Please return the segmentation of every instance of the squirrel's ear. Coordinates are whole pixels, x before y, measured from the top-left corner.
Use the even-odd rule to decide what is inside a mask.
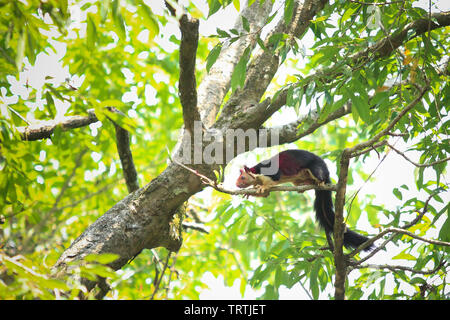
[[[250,172],[250,168],[244,165],[244,169],[246,173],[247,171],[247,173]]]
[[[240,169],[240,174],[243,174],[244,172],[244,170],[242,169]]]

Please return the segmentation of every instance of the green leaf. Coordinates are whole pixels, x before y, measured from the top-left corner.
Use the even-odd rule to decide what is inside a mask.
[[[250,49],[251,48],[247,47],[244,52],[236,66],[233,72],[231,79],[231,87],[233,91],[240,87],[241,89],[244,85],[246,76],[246,69],[250,56]]]
[[[245,31],[250,32],[250,27],[248,19],[246,17],[242,16],[242,21],[243,27]]]
[[[217,0],[208,0],[209,11],[208,14],[208,18],[215,13],[221,8],[221,3]]]
[[[83,277],[88,277],[88,279],[92,280],[96,280],[96,276],[99,276],[105,278],[114,278],[116,275],[112,269],[106,266],[99,264],[88,264],[90,265],[82,266],[80,267],[81,273]]]
[[[341,25],[347,20],[355,13],[358,8],[359,7],[351,7],[347,9],[342,16],[340,23]]]
[[[291,21],[293,15],[294,1],[295,0],[286,0],[284,6],[284,21],[287,26]]]
[[[87,17],[87,46],[89,50],[93,50],[97,41],[97,34],[96,27],[92,13],[89,13]]]
[[[314,299],[317,300],[319,297],[319,290],[318,277],[318,273],[320,269],[321,265],[320,261],[316,260],[313,265],[312,269],[310,273],[310,288]]]
[[[21,70],[22,62],[24,58],[25,54],[26,45],[27,39],[27,33],[23,31],[19,34],[19,36],[15,60],[15,62],[17,70]]]
[[[398,188],[394,188],[393,191],[394,195],[400,200],[402,200],[402,195],[400,191],[399,192]]]
[[[136,129],[137,125],[134,121],[124,114],[120,112],[114,112],[107,109],[103,109],[103,114],[110,119],[119,126],[129,132],[133,132]]]
[[[450,240],[450,216],[448,215],[446,220],[442,226],[442,227],[439,233],[439,239],[443,241],[449,242]],[[449,208],[448,211],[450,211],[450,206],[447,208]]]
[[[216,29],[216,30],[218,37],[223,38],[228,38],[232,36],[227,32],[219,28]]]
[[[294,102],[293,93],[294,95],[294,86],[290,86],[287,92],[286,101],[286,105],[289,106],[293,107],[295,103]]]
[[[206,68],[207,72],[209,73],[210,70],[212,66],[213,66],[217,59],[220,54],[222,47],[222,43],[218,43],[209,53],[207,57]]]
[[[370,117],[369,106],[367,102],[363,98],[363,97],[352,94],[350,96],[352,103],[352,107],[356,108],[357,112],[359,116],[364,122],[369,123],[370,123]]]
[[[418,284],[426,284],[426,280],[422,278],[418,277],[416,277],[412,278],[409,282],[409,284],[413,285]]]
[[[139,15],[146,28],[148,29],[150,34],[149,36],[149,40],[152,40],[155,36],[159,34],[159,27],[158,22],[150,8],[142,1],[139,1],[139,5],[137,7]]]
[[[114,21],[116,28],[114,29],[118,35],[120,39],[124,39],[126,38],[126,34],[125,23],[124,19],[121,13],[118,13],[115,17]]]
[[[54,101],[52,96],[51,95],[49,91],[48,90],[45,94],[46,104],[47,111],[48,111],[51,118],[54,118],[55,116],[55,114],[53,110],[55,107]]]
[[[376,226],[380,223],[379,218],[380,208],[376,206],[371,205],[367,205],[369,206],[366,206],[366,210],[368,218],[369,221],[371,225],[375,227]]]
[[[233,4],[235,8],[239,13],[240,10],[240,0],[233,0]]]
[[[410,260],[415,261],[417,258],[414,256],[410,254],[403,252],[401,252],[401,253],[397,255],[392,258],[394,260]]]

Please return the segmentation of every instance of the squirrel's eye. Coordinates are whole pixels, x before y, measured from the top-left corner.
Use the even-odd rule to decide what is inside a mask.
[[[241,180],[245,180],[245,177],[243,176],[242,175]]]

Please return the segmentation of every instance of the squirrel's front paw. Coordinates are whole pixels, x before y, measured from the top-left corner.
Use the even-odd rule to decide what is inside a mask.
[[[257,194],[254,196],[261,197],[267,197],[269,194],[268,188],[262,185],[260,185],[256,187],[257,191]]]

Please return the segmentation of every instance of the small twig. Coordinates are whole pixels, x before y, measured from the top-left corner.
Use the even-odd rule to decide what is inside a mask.
[[[389,5],[397,3],[402,3],[406,0],[395,1],[385,2],[365,2],[354,0],[349,0],[349,2],[355,3],[363,5],[367,5],[380,6]]]
[[[389,236],[381,245],[377,245],[374,250],[373,250],[366,256],[360,260],[352,262],[351,265],[353,266],[358,265],[368,260],[380,251],[384,249],[387,245],[389,243],[396,237],[396,234]],[[361,246],[346,256],[349,259],[357,253],[363,250],[367,247],[374,243],[375,241],[372,242],[367,244],[368,245]]]
[[[307,289],[305,287],[301,281],[298,281],[298,282],[307,295],[310,300],[314,300],[314,299]]]
[[[204,223],[195,210],[191,208],[189,208],[186,210],[186,214],[193,218],[194,222],[200,224],[204,224]],[[190,201],[189,204],[195,206],[201,206],[200,208],[203,210],[208,210],[207,208],[203,208],[202,205],[198,204],[194,204],[193,201]]]
[[[386,230],[385,231],[398,233],[407,235],[415,239],[432,244],[442,246],[450,246],[450,242],[441,241],[439,240],[429,239],[418,236],[415,234],[409,231],[403,229],[397,228],[390,228]]]
[[[388,135],[393,136],[397,136],[406,137],[410,135],[407,133],[398,133],[388,132]]]
[[[430,195],[426,201],[421,213],[411,222],[404,225],[404,226],[400,228],[405,230],[409,228],[418,223],[427,211],[428,209],[428,204],[431,199],[434,195],[438,193],[438,191],[436,191]],[[378,246],[373,250],[366,257],[356,263],[359,264],[369,259],[386,246],[397,234],[391,236],[379,246]],[[378,235],[367,242],[354,250],[354,251],[347,255],[348,259],[352,257],[372,244],[378,239],[382,236]],[[386,232],[382,232],[384,236]]]
[[[169,253],[167,255],[163,268],[159,274],[160,274],[157,278],[155,283],[155,287],[151,297],[150,296],[150,300],[154,300],[154,298],[159,289],[160,284],[168,265],[169,260],[172,252],[170,250]]]
[[[12,107],[8,106],[8,109],[11,111],[18,117],[23,121],[29,126],[32,124],[18,112],[14,109]]]
[[[422,218],[424,215],[428,210],[428,205],[430,200],[441,191],[439,189],[430,194],[430,195],[425,202],[424,207],[423,207],[421,212],[414,220],[409,223],[404,225],[402,228],[403,229],[407,229],[418,223]]]
[[[350,258],[371,245],[377,240],[381,238],[385,235],[389,233],[396,233],[381,246],[379,246],[371,252],[368,256],[361,260],[355,263],[355,265],[359,264],[371,257],[377,252],[384,246],[398,234],[404,234],[421,241],[436,245],[445,246],[450,246],[450,243],[448,242],[437,240],[424,238],[416,235],[413,233],[404,229],[392,227],[384,230],[361,245],[353,251],[346,256]]]
[[[130,137],[129,132],[118,125],[114,123],[116,134],[116,144],[125,180],[127,187],[129,193],[131,193],[139,188],[138,176],[134,162],[131,150],[130,141]]]
[[[51,209],[43,215],[41,217],[41,221],[37,224],[34,227],[28,235],[28,236],[24,241],[23,248],[29,248],[29,243],[32,239],[35,234],[40,232],[46,223],[49,223],[49,220],[54,213],[57,212],[58,206],[65,193],[71,186],[72,179],[75,177],[76,171],[81,165],[81,162],[84,155],[88,151],[87,147],[80,152],[78,154],[72,171],[65,181],[60,190],[59,193],[54,202]],[[53,229],[52,234],[57,230]],[[34,244],[33,247],[34,248],[37,244]]]
[[[421,167],[427,167],[434,166],[434,165],[449,161],[450,159],[450,157],[448,157],[444,159],[438,160],[430,163],[422,164],[417,163],[408,158],[405,154],[397,149],[393,146],[391,144],[387,143],[388,146],[398,154],[400,155],[406,160],[415,166],[420,168]]]
[[[209,232],[205,227],[200,224],[196,223],[183,222],[182,225],[183,228],[186,229],[190,229],[198,231],[204,233],[209,234]]]
[[[391,130],[400,120],[403,116],[420,102],[422,98],[430,87],[428,86],[421,88],[419,93],[413,101],[412,101],[398,113],[394,119],[388,124],[388,126],[370,139],[364,142],[360,143],[349,149],[348,149],[347,153],[350,158],[353,157],[353,154],[357,154],[359,151],[372,146],[376,143],[384,136],[388,134]]]
[[[421,274],[425,275],[429,274],[433,274],[446,265],[445,261],[443,259],[434,269],[430,270],[419,270],[403,266],[397,265],[378,265],[372,264],[360,265],[356,265],[352,267],[355,269],[369,268],[382,269],[387,269],[391,271],[395,272],[399,270],[404,271],[408,271],[417,274]]]
[[[165,287],[166,289],[166,296],[167,298],[168,291],[170,287],[170,285],[172,278],[172,274],[175,273],[176,277],[178,277],[178,273],[176,269],[175,268],[176,261],[178,257],[178,255],[180,251],[177,251],[172,259],[173,262],[169,268],[169,273],[167,283]]]
[[[349,199],[351,199],[347,212],[351,213],[352,204],[358,194],[362,189],[367,182],[368,182],[378,169],[387,157],[388,153],[386,153],[382,159],[379,162],[375,168],[369,175],[365,180],[364,182],[359,188]],[[375,148],[386,144],[388,140],[385,140],[381,142],[372,146],[372,148],[366,149],[358,154],[362,154],[368,152],[372,150],[376,150]],[[348,214],[345,221],[347,221],[347,220],[349,216]],[[358,153],[358,152],[351,155],[354,156]],[[345,203],[347,203],[347,199]]]

